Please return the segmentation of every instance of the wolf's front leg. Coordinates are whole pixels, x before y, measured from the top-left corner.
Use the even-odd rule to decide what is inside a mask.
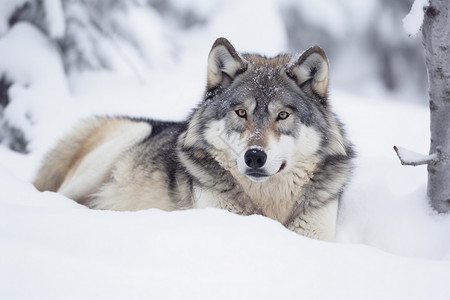
[[[327,241],[335,241],[335,231],[337,218],[338,204],[338,199],[328,202],[325,206],[318,208],[311,208],[311,207],[304,209],[302,213],[295,216],[286,224],[287,228],[297,233],[307,237]]]

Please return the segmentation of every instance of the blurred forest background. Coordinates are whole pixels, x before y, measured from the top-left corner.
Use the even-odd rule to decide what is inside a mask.
[[[363,96],[388,94],[396,101],[406,101],[426,105],[427,77],[420,37],[411,38],[403,31],[402,20],[410,10],[413,0],[335,0],[331,1],[285,0],[278,1],[198,0],[1,0],[0,5],[0,122],[0,140],[9,140],[10,148],[22,152],[26,152],[26,138],[21,136],[19,128],[4,112],[14,96],[10,88],[20,84],[26,89],[32,88],[36,78],[44,77],[48,70],[45,63],[25,79],[15,65],[26,65],[26,60],[34,62],[40,58],[33,45],[26,49],[12,49],[11,35],[17,25],[26,22],[38,29],[55,50],[62,63],[63,72],[70,88],[72,79],[85,73],[105,71],[126,74],[140,82],[157,85],[155,81],[147,80],[151,74],[183,71],[184,76],[189,77],[189,70],[204,69],[206,65],[206,56],[215,38],[223,36],[229,39],[239,51],[249,51],[272,55],[282,52],[299,52],[318,44],[326,50],[331,66],[331,88],[342,88]],[[5,55],[8,49],[18,55]]]

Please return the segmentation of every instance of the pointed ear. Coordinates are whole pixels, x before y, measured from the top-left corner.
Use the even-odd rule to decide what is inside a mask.
[[[307,94],[312,97],[319,96],[324,102],[327,98],[329,71],[329,66],[327,57],[323,49],[317,46],[314,46],[305,51],[299,58],[288,66],[287,71],[288,75],[295,80],[298,86]]]
[[[207,91],[218,86],[227,87],[234,80],[235,76],[245,71],[247,67],[247,65],[243,58],[241,58],[229,41],[224,38],[218,38],[213,45],[208,58],[207,87]]]

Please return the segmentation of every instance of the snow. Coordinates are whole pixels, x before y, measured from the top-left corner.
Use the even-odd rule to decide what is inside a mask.
[[[9,28],[9,16],[18,8],[31,1],[29,0],[2,0],[0,3],[0,36],[2,36],[6,33]]]
[[[395,147],[394,149],[399,157],[400,161],[401,160],[402,164],[409,165],[416,165],[425,164],[432,161],[437,159],[438,156],[436,152],[430,155],[424,155],[410,150],[402,147]]]
[[[404,29],[408,35],[412,36],[416,36],[417,34],[420,30],[422,26],[424,17],[424,10],[429,4],[429,0],[415,0],[408,15],[403,19],[403,23]]]
[[[348,133],[356,146],[358,157],[355,164],[356,168],[353,178],[348,187],[341,205],[338,230],[338,242],[368,244],[392,253],[405,256],[438,259],[449,258],[450,242],[447,237],[450,236],[450,217],[432,212],[427,203],[426,191],[427,173],[426,166],[410,167],[402,166],[392,147],[399,144],[426,154],[429,149],[429,113],[427,108],[413,105],[397,104],[384,100],[364,100],[341,91],[332,91],[332,104],[346,125]],[[393,98],[387,95],[386,99]]]
[[[279,223],[260,216],[243,217],[215,209],[204,209],[166,213],[158,210],[131,212],[93,211],[54,193],[37,193],[33,187],[2,170],[0,174],[0,182],[9,182],[0,190],[0,276],[1,280],[0,295],[5,299],[57,299],[69,297],[75,299],[125,299],[176,299],[185,298],[208,299],[282,299],[293,298],[322,299],[444,299],[448,298],[447,279],[450,274],[450,260],[438,262],[397,257],[367,246],[334,244],[307,239],[287,230]]]
[[[215,15],[203,31],[196,27],[183,33],[173,32],[177,45],[175,59],[166,53],[175,50],[167,40],[167,29],[158,15],[132,10],[127,11],[133,16],[133,38],[140,42],[143,59],[130,49],[122,49],[134,64],[140,63],[137,77],[124,66],[110,71],[65,74],[58,51],[44,34],[28,23],[19,23],[0,32],[0,74],[15,81],[9,92],[11,102],[3,113],[3,119],[20,128],[30,140],[29,155],[19,154],[0,144],[0,285],[0,299],[181,299],[283,299],[294,298],[317,299],[449,299],[450,255],[450,216],[434,213],[426,202],[426,166],[406,167],[401,165],[391,146],[398,144],[425,154],[429,148],[429,113],[426,107],[396,101],[398,95],[384,92],[374,85],[374,96],[363,98],[332,84],[330,94],[330,104],[340,116],[358,153],[355,172],[341,202],[338,221],[336,244],[316,241],[295,234],[273,220],[260,216],[243,217],[218,209],[201,209],[167,213],[154,209],[136,212],[97,211],[88,209],[58,194],[49,192],[40,193],[30,183],[45,152],[80,119],[95,115],[126,115],[179,120],[185,118],[200,99],[206,80],[206,57],[215,37],[227,36],[237,49],[270,54],[285,50],[286,38],[279,15],[273,12],[275,1],[263,2],[260,15],[245,16],[251,5],[244,3],[241,11],[215,8],[226,2],[189,0],[200,13]],[[255,22],[244,29],[234,16]],[[109,56],[119,65],[117,53]],[[181,8],[183,0],[172,2]]]
[[[219,36],[224,36],[235,44],[239,43],[240,51],[247,52],[257,52],[266,55],[273,56],[278,54],[286,48],[287,44],[287,37],[284,28],[281,14],[274,14],[273,12],[278,10],[278,3],[274,0],[258,2],[258,13],[248,13],[254,11],[255,3],[248,1],[233,0],[240,5],[226,5],[215,18],[214,16],[210,25],[211,39],[212,40]],[[240,22],[230,22],[229,17],[231,15],[237,20],[245,20],[245,25]],[[265,31],[260,29],[268,27],[267,24],[270,24],[270,30]],[[256,32],[264,32],[264,34],[255,35]],[[242,30],[244,25],[247,30]]]
[[[0,123],[10,123],[25,133],[25,137],[31,141],[30,150],[34,150],[37,143],[45,144],[51,142],[53,122],[60,121],[62,117],[57,117],[63,112],[58,110],[68,97],[68,88],[62,63],[58,56],[58,51],[38,29],[28,23],[23,22],[16,25],[0,40],[0,74],[11,80],[15,83],[9,91],[10,98],[15,99],[4,109],[4,119],[0,120]],[[39,132],[48,132],[37,141],[33,138]],[[55,107],[51,117],[47,116],[49,106]]]
[[[56,39],[64,37],[65,31],[65,19],[63,10],[61,0],[45,0],[43,2],[46,15],[46,20],[48,25],[49,31],[49,36]]]

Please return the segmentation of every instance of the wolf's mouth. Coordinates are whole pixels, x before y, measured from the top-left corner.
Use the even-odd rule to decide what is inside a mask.
[[[264,173],[256,173],[252,172],[254,173],[247,173],[246,176],[251,180],[255,182],[261,182],[266,180],[271,176]]]
[[[250,177],[260,178],[269,177],[271,176],[265,173],[257,172],[252,172],[250,173],[245,174]]]
[[[286,167],[286,161],[283,161],[278,171],[274,174],[268,174],[264,172],[260,171],[255,171],[247,172],[245,175],[254,181],[264,181],[268,179],[270,177],[279,173],[285,169]]]
[[[281,171],[285,169],[286,165],[286,161],[282,161],[284,162],[281,164],[280,168],[277,172],[277,174],[281,172]]]

